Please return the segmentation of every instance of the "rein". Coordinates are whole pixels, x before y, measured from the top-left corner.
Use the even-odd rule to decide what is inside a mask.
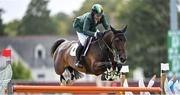
[[[102,40],[105,45],[110,51],[112,54],[113,52],[113,48],[112,50],[104,40],[103,38]],[[111,41],[111,43],[112,43],[112,42]]]
[[[104,40],[103,38],[102,40],[103,42],[110,52],[113,53],[113,48],[112,50]],[[102,48],[99,43],[99,40],[98,42],[99,46],[101,49],[102,51]],[[107,30],[108,33],[110,30]],[[113,41],[112,39],[111,43],[112,45],[112,41]],[[104,31],[104,33],[105,33],[105,32]],[[113,37],[113,39],[114,39],[114,38]]]
[[[114,58],[114,62],[115,61],[119,63],[121,63],[120,59],[117,52],[116,53],[117,50],[110,47],[104,40],[103,38],[102,40],[104,44],[106,48],[107,47],[109,51],[113,54]],[[118,36],[113,37],[113,39],[111,41],[111,47],[112,45],[113,40]],[[102,48],[99,41],[100,41],[99,39],[98,44],[102,51]]]

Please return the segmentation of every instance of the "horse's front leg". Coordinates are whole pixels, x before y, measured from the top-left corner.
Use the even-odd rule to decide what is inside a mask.
[[[113,70],[112,63],[110,62],[97,62],[99,63],[94,63],[97,65],[93,66],[93,68],[95,72],[100,72],[97,74],[102,74],[102,75],[101,79],[104,80],[112,80],[112,78],[114,74],[112,73],[114,73]]]
[[[122,67],[122,64],[118,63],[115,64],[115,69],[112,79],[115,80],[119,80],[120,78],[120,71]]]
[[[115,79],[113,79],[114,73],[114,71],[112,66],[108,68],[107,69],[105,73],[106,77],[105,75],[106,80],[111,80],[111,81]]]

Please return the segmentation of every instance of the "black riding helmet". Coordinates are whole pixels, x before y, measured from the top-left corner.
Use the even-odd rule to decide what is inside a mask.
[[[97,15],[100,16],[103,14],[103,9],[101,5],[99,4],[94,4],[92,7],[92,13]]]

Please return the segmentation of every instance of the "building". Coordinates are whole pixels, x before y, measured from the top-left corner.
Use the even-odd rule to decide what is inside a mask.
[[[60,38],[59,36],[20,36],[18,37],[0,37],[0,51],[3,49],[11,49],[12,51],[12,55],[11,60],[16,62],[17,61],[21,61],[25,67],[31,69],[33,81],[55,81],[59,80],[59,76],[57,76],[54,70],[52,59],[50,55],[50,49],[56,40]],[[68,40],[73,40],[76,38],[72,37],[68,37]]]

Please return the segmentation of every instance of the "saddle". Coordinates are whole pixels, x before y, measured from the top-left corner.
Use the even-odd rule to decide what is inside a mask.
[[[82,51],[81,56],[86,56],[86,54],[88,51],[89,47],[91,43],[97,40],[98,39],[96,39],[93,37],[88,37],[83,50]],[[74,43],[72,46],[72,48],[70,52],[71,57],[72,56],[76,56],[76,52],[79,42],[78,43]]]

